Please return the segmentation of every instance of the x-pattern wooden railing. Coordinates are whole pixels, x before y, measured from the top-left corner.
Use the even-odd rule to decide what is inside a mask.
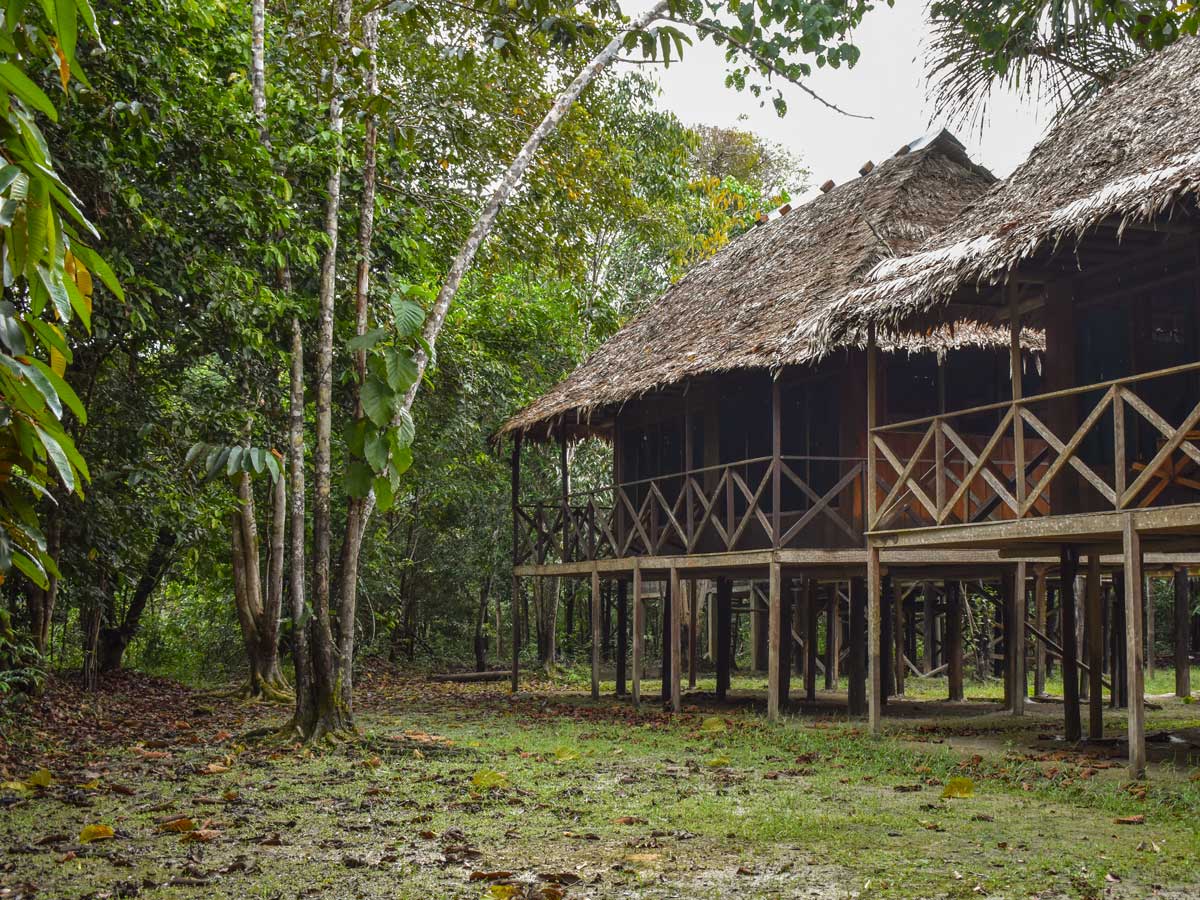
[[[871,432],[871,445],[878,461],[877,506],[870,526],[873,531],[894,527],[902,509],[912,516],[913,504],[921,515],[918,525],[943,525],[998,518],[1017,519],[1079,511],[1051,508],[1050,489],[1069,468],[1102,498],[1107,509],[1122,510],[1155,505],[1170,487],[1184,489],[1182,502],[1196,502],[1200,493],[1200,437],[1195,430],[1200,423],[1200,401],[1176,425],[1169,422],[1136,390],[1157,379],[1200,372],[1200,362],[1168,369],[877,428]],[[1134,459],[1127,446],[1128,436],[1139,418],[1150,426],[1159,440],[1149,459]],[[987,413],[1000,417],[990,434],[964,435],[949,422]],[[1062,436],[1034,409],[1059,404],[1059,429],[1068,429],[1081,399],[1091,406],[1069,435]],[[1099,442],[1111,448],[1111,470],[1083,459],[1082,450]],[[1027,459],[1021,474],[1016,472],[1016,456]],[[971,517],[969,499],[976,503],[976,516]],[[1025,452],[1014,453],[1020,440]]]
[[[587,561],[604,558],[727,551],[820,545],[820,537],[808,533],[818,522],[826,522],[855,546],[862,543],[863,460],[818,460],[825,463],[838,462],[840,475],[824,492],[815,489],[803,475],[799,457],[766,457],[622,484],[570,497],[567,503],[541,503],[518,508],[519,543],[518,562]],[[770,506],[771,490],[778,466],[778,478],[795,487],[803,499],[801,509],[780,511],[778,535]]]

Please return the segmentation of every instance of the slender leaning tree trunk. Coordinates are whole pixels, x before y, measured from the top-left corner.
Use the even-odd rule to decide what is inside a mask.
[[[353,658],[354,654],[358,567],[366,520],[365,515],[366,499],[351,497],[348,501],[345,529],[339,563],[340,574],[338,619],[340,628],[338,647],[340,674],[338,685],[338,700],[345,716],[352,721],[353,707]],[[377,120],[369,105],[365,125],[363,175],[363,187],[360,205],[355,301],[356,335],[366,334],[369,317],[370,270],[376,195],[377,146]],[[369,97],[376,97],[379,91],[377,58],[379,11],[373,8],[363,19],[363,42],[368,55],[366,89]],[[356,381],[353,388],[356,420],[362,418],[361,388],[366,376],[366,350],[355,352]]]

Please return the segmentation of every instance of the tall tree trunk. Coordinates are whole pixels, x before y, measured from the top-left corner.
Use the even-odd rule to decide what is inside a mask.
[[[480,590],[480,597],[474,637],[474,648],[476,671],[481,672],[487,669],[487,642],[484,630],[484,626],[487,620],[487,613],[490,597],[493,574],[493,569],[489,566]]]
[[[312,681],[308,687],[312,695],[302,700],[298,694],[296,726],[306,740],[319,740],[327,735],[354,729],[349,709],[343,709],[337,683],[343,674],[331,624],[331,507],[332,485],[331,460],[334,312],[341,189],[343,113],[341,54],[345,51],[350,29],[350,0],[336,0],[331,33],[335,36],[334,54],[330,66],[329,128],[335,139],[335,158],[328,174],[323,225],[327,244],[322,260],[319,279],[316,358],[316,392],[312,537],[312,613],[307,622]],[[303,706],[306,716],[298,715]],[[353,629],[353,621],[344,626]]]
[[[338,647],[339,664],[338,703],[348,722],[353,720],[353,663],[355,635],[358,566],[366,522],[364,514],[366,499],[350,497],[348,504],[339,565],[340,572],[338,621],[340,629]],[[368,326],[371,254],[376,194],[377,130],[375,114],[368,109],[365,125],[363,175],[363,188],[360,205],[355,301],[356,336],[365,334]],[[379,11],[373,8],[363,19],[363,42],[368,55],[366,86],[369,97],[378,96],[377,52]],[[355,418],[360,420],[364,414],[361,401],[361,388],[366,376],[366,350],[358,350],[355,355],[356,381],[354,387]]]
[[[309,637],[306,576],[305,455],[304,433],[305,426],[303,337],[299,318],[293,318],[292,327],[287,474],[289,478],[290,517],[293,524],[289,549],[289,586],[292,626],[292,645],[296,701],[292,729],[302,736],[311,734],[315,727],[317,712],[315,705],[315,676]]]

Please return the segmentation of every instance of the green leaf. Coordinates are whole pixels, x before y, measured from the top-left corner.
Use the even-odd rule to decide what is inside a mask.
[[[73,492],[76,487],[75,472],[62,445],[45,430],[35,425],[36,432],[63,484],[69,492]]]
[[[415,438],[415,424],[409,411],[402,408],[396,418],[396,426],[393,430],[394,438],[394,448],[405,448],[410,446]]]
[[[12,554],[11,561],[14,566],[35,584],[42,589],[48,588],[49,580],[45,571],[40,562],[19,551]]]
[[[374,483],[374,489],[376,497],[377,508],[380,513],[385,513],[391,509],[395,499],[390,480],[388,477],[377,477]]]
[[[425,318],[425,311],[420,305],[397,294],[393,294],[389,301],[393,316],[393,320],[396,330],[402,338],[409,337],[417,332],[421,327]]]
[[[393,451],[391,458],[391,463],[390,472],[397,478],[402,475],[411,467],[413,460],[413,454],[410,447],[405,447],[397,451]]]
[[[86,411],[79,397],[66,381],[46,364],[39,359],[31,358],[29,363],[46,378],[61,399],[76,416],[82,424],[86,424],[87,418]]]
[[[243,457],[245,453],[245,448],[239,446],[231,447],[226,461],[225,472],[228,477],[232,477],[242,470]]]
[[[43,113],[53,121],[57,121],[57,112],[53,104],[42,90],[16,65],[8,61],[0,62],[0,87],[15,95],[25,103]]]
[[[266,464],[266,451],[260,447],[255,447],[248,450],[250,464],[256,474],[260,474],[264,471]]]
[[[376,473],[381,473],[385,471],[388,463],[389,445],[386,433],[375,430],[365,439],[364,454],[366,459]]]
[[[118,300],[125,301],[125,296],[123,290],[112,270],[102,257],[92,249],[72,241],[71,252],[83,261],[89,270],[99,276],[102,282]]]
[[[60,46],[67,59],[73,61],[75,56],[77,37],[77,20],[75,0],[55,0],[56,14],[56,28]]]
[[[388,425],[392,417],[395,397],[388,385],[374,377],[369,377],[362,386],[361,399],[363,409],[372,422],[379,428],[383,428]]]
[[[418,376],[417,366],[409,351],[397,348],[388,348],[384,354],[388,385],[395,394],[405,394],[416,381]]]
[[[185,456],[184,465],[185,470],[191,467],[208,446],[205,442],[197,442],[190,448]]]

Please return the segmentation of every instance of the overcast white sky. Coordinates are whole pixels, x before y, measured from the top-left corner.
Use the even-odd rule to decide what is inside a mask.
[[[684,60],[665,70],[656,69],[663,90],[662,103],[688,124],[736,125],[788,146],[800,155],[811,170],[813,186],[831,178],[839,183],[857,176],[857,170],[868,159],[878,162],[940,123],[930,123],[930,107],[925,98],[921,43],[925,36],[924,3],[902,0],[893,8],[881,7],[868,14],[854,38],[863,55],[854,69],[817,71],[809,85],[824,97],[846,110],[874,117],[866,121],[844,117],[817,103],[793,85],[783,84],[789,112],[781,119],[769,102],[762,108],[752,95],[724,87],[724,53],[709,42],[697,42],[685,50]],[[1018,99],[1005,96],[994,99],[983,133],[955,131],[974,159],[1002,178],[1023,160],[1050,121],[1050,113]]]

